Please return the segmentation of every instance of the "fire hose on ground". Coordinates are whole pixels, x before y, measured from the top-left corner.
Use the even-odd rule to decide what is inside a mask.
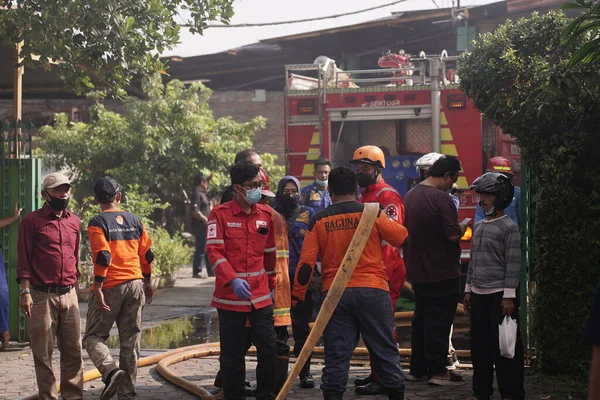
[[[379,211],[379,205],[374,203],[365,204],[364,212],[350,245],[345,255],[344,260],[337,273],[324,301],[320,311],[303,348],[292,368],[284,385],[277,396],[277,400],[284,400],[290,388],[310,354],[324,355],[324,348],[315,346],[338,303],[365,246]],[[222,398],[222,392],[215,395],[211,393],[203,387],[188,381],[172,371],[168,366],[194,358],[199,358],[220,355],[220,348],[218,342],[184,347],[140,359],[137,366],[142,367],[158,364],[156,368],[160,375],[173,384],[197,396],[203,400],[214,400]],[[102,374],[95,369],[84,372],[84,382],[100,378]],[[38,392],[19,397],[14,400],[33,400],[38,399]],[[367,348],[356,348],[352,355],[357,356],[368,356]],[[400,356],[411,356],[411,349],[399,349]],[[470,357],[469,351],[460,351],[456,352],[458,357]],[[406,317],[412,316],[412,312],[395,313],[395,317]],[[248,353],[256,355],[256,350],[253,346]]]

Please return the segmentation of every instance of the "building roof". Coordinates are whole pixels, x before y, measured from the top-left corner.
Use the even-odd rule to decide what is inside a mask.
[[[456,54],[456,21],[450,8],[435,9],[393,13],[388,17],[351,25],[267,39],[248,45],[213,54],[182,58],[175,56],[165,58],[169,66],[167,79],[178,79],[185,82],[200,81],[217,90],[249,90],[253,89],[282,90],[284,83],[285,65],[311,63],[317,56],[324,55],[336,60],[339,66],[359,58],[363,68],[377,68],[377,60],[382,51],[405,49],[408,53],[417,54],[424,49],[429,54],[439,53],[445,49],[450,54]],[[536,10],[543,11],[560,6],[564,0],[507,0],[475,7],[469,9],[470,25],[476,24],[479,33],[491,30],[508,18],[517,18]],[[27,70],[23,78],[24,97],[48,97],[57,98],[74,96],[64,91],[62,82],[55,71]],[[9,47],[0,47],[0,98],[12,98],[13,70],[13,50]],[[139,79],[133,83],[132,93],[139,94]]]

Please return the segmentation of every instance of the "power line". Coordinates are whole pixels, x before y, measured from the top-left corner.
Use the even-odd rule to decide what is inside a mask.
[[[360,10],[339,14],[321,17],[310,18],[298,20],[286,21],[275,22],[259,23],[250,23],[214,25],[208,25],[208,27],[213,28],[227,28],[250,27],[257,27],[270,26],[300,23],[318,21],[327,19],[331,19],[364,13],[370,11],[394,5],[408,1],[409,0],[398,0],[393,2]],[[193,25],[187,24],[181,24],[181,26],[185,27],[189,27]]]

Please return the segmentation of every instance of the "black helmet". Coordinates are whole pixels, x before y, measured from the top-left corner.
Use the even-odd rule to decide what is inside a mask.
[[[470,189],[478,193],[488,193],[496,195],[496,198],[494,202],[494,206],[496,209],[503,210],[509,206],[512,203],[514,195],[514,186],[510,178],[509,178],[503,174],[494,172],[488,172],[476,179],[470,187]]]

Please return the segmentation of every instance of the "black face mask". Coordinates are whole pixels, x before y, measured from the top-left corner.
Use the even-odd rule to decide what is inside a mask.
[[[298,205],[299,199],[299,195],[297,194],[282,194],[279,199],[280,204],[283,209],[290,210],[294,209]]]
[[[47,194],[50,199],[50,201],[48,201],[49,206],[53,209],[57,211],[62,211],[67,208],[70,199],[68,198],[66,199],[56,198],[52,196],[47,193]]]
[[[360,188],[365,188],[371,184],[372,184],[374,180],[374,176],[369,174],[363,173],[359,173],[355,176],[357,176],[357,182]]]

